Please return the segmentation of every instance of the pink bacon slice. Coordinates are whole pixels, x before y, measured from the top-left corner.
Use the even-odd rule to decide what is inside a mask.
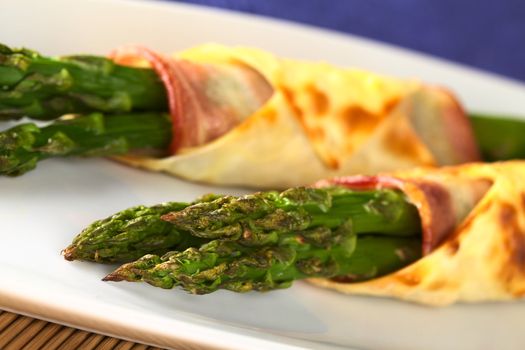
[[[184,60],[178,60],[166,57],[152,50],[139,46],[128,46],[113,51],[110,56],[117,64],[131,65],[142,60],[146,60],[156,72],[166,88],[169,110],[172,120],[172,142],[170,146],[170,151],[173,155],[183,148],[194,147],[207,143],[225,134],[239,124],[257,110],[271,97],[273,90],[264,77],[250,67],[239,63],[210,65],[195,63]],[[218,91],[221,89],[230,89],[230,91]]]

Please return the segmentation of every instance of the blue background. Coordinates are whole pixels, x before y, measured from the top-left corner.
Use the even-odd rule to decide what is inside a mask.
[[[525,82],[525,0],[331,0],[172,0],[181,2],[212,6],[266,16],[275,17],[362,36],[423,52],[517,79]]]

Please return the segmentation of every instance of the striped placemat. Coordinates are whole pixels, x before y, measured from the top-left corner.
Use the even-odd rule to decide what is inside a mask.
[[[159,348],[93,333],[21,315],[10,312],[0,310],[0,350],[75,350],[79,349],[84,350],[163,350]]]

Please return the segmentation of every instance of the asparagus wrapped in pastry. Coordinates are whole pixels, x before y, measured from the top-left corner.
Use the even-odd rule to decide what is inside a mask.
[[[160,288],[180,287],[192,293],[203,294],[222,289],[243,292],[252,290],[266,291],[290,286],[293,281],[303,279],[320,286],[351,294],[370,294],[438,306],[459,302],[474,302],[517,299],[525,296],[525,187],[522,180],[525,170],[525,161],[509,161],[489,164],[477,163],[439,168],[424,167],[372,176],[352,176],[320,181],[311,187],[292,188],[282,192],[268,191],[240,197],[224,196],[207,196],[191,204],[174,203],[137,210],[126,210],[107,219],[95,223],[78,235],[64,253],[65,259],[126,263],[104,279],[108,281],[144,281]]]
[[[357,69],[340,68],[324,63],[315,63],[279,58],[262,50],[209,44],[189,49],[169,58],[144,48],[130,47],[117,50],[108,58],[85,56],[48,58],[31,51],[0,47],[0,118],[6,120],[24,116],[51,121],[50,125],[20,124],[0,133],[0,174],[19,175],[34,168],[39,160],[51,157],[75,155],[86,156],[113,156],[128,164],[157,171],[163,171],[191,180],[220,184],[278,188],[308,184],[322,178],[359,173],[368,174],[414,167],[457,164],[481,159],[470,122],[457,100],[448,90],[417,81],[392,78]],[[483,131],[501,122],[497,119],[489,119],[489,124],[482,124]]]

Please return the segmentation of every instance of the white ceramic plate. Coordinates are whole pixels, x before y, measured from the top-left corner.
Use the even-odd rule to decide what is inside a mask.
[[[225,292],[204,296],[193,296],[179,290],[159,290],[144,284],[104,283],[99,280],[113,268],[86,263],[68,263],[58,254],[79,230],[93,221],[135,204],[150,204],[170,200],[189,200],[205,192],[241,193],[241,190],[207,187],[129,168],[104,160],[44,161],[36,171],[19,178],[0,178],[0,307],[91,330],[166,347],[174,347],[194,343],[221,348],[238,349],[274,348],[441,349],[522,349],[525,343],[523,328],[524,302],[459,305],[443,309],[433,309],[388,299],[344,296],[301,283],[289,289],[265,294],[252,293],[241,295]],[[112,48],[123,44],[140,43],[165,52],[169,52],[210,41],[259,47],[290,57],[329,61],[341,65],[354,65],[400,76],[417,76],[428,81],[445,84],[457,91],[469,109],[525,115],[525,88],[520,84],[419,55],[356,38],[286,23],[203,8],[166,3],[129,1],[3,0],[0,5],[0,42],[37,49],[47,54],[84,53],[106,53]]]

